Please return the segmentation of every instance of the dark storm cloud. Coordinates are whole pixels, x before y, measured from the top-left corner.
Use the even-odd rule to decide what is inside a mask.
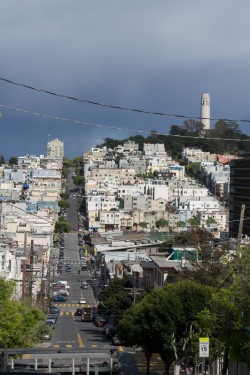
[[[123,0],[76,0],[72,2],[61,0],[35,2],[31,0],[10,0],[2,4],[0,17],[1,65],[0,76],[43,89],[96,101],[129,107],[194,116],[199,116],[200,95],[205,91],[211,94],[211,113],[212,117],[250,118],[248,107],[250,82],[249,73],[250,52],[248,39],[250,28],[248,20],[250,5],[248,0],[237,2],[230,0],[200,2],[196,0],[167,2],[163,0]],[[79,154],[107,137],[126,138],[129,133],[72,124],[39,118],[1,109],[4,115],[0,123],[1,128],[0,153],[15,155],[28,153],[43,154],[46,149],[47,135],[64,140],[66,153],[70,157]],[[142,115],[115,110],[101,108],[57,98],[0,82],[0,103],[27,110],[81,121],[135,129],[166,131],[177,119]],[[7,146],[5,139],[11,140]]]

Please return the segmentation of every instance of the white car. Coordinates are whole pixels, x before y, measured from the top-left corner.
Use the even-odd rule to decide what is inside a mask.
[[[79,301],[80,304],[86,304],[86,299],[83,297],[81,297]]]

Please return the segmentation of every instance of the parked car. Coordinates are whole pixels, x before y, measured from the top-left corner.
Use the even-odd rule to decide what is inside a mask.
[[[105,334],[107,330],[109,330],[110,327],[112,327],[112,325],[108,323],[106,323],[103,327],[103,334]]]
[[[50,313],[57,312],[58,315],[60,313],[60,309],[56,306],[52,305],[51,307],[50,305],[49,311]]]
[[[49,314],[49,316],[48,314],[46,319],[48,320],[46,321],[50,320],[55,324],[57,319],[57,318],[58,317],[53,314]]]
[[[47,325],[53,329],[55,329],[55,324],[52,320],[48,319],[47,319],[45,323]]]
[[[58,313],[54,312],[49,312],[48,316],[47,314],[47,319],[52,318],[56,319],[55,320],[55,323],[57,321],[58,317]]]
[[[69,266],[67,267],[66,268],[66,272],[71,272],[71,267]]]
[[[110,325],[108,325],[104,330],[103,332],[107,339],[111,339],[117,332],[117,330],[114,326]]]
[[[115,345],[119,346],[121,345],[125,345],[125,341],[122,341],[116,333],[112,338],[112,344]]]
[[[58,295],[54,297],[53,296],[53,301],[56,302],[66,302],[66,298],[67,297]]]
[[[42,335],[42,340],[50,340],[51,338],[51,334],[47,333],[46,333]]]
[[[106,318],[100,317],[95,320],[95,324],[99,327],[104,327],[104,326],[107,322]]]

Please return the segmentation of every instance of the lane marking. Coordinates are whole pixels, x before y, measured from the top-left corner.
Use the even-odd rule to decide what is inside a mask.
[[[85,346],[82,339],[79,332],[78,334],[77,332],[77,336],[79,343],[79,347],[84,348],[82,347],[86,347]]]

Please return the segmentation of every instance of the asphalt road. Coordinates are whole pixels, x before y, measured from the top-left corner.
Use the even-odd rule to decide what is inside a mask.
[[[61,350],[70,349],[91,349],[104,350],[117,349],[105,337],[102,332],[102,328],[96,327],[93,322],[82,322],[81,317],[73,315],[78,307],[81,307],[78,300],[82,297],[85,297],[87,305],[95,306],[96,302],[91,285],[88,289],[83,289],[80,287],[82,281],[91,280],[93,275],[88,271],[81,271],[81,265],[83,262],[79,256],[79,250],[77,233],[71,233],[67,234],[64,234],[65,245],[64,250],[64,264],[62,274],[56,274],[55,281],[62,280],[67,281],[70,288],[69,291],[69,296],[66,302],[62,303],[52,303],[60,308],[60,313],[54,329],[51,340],[43,343],[41,347]],[[71,272],[66,272],[66,264],[71,264]]]

